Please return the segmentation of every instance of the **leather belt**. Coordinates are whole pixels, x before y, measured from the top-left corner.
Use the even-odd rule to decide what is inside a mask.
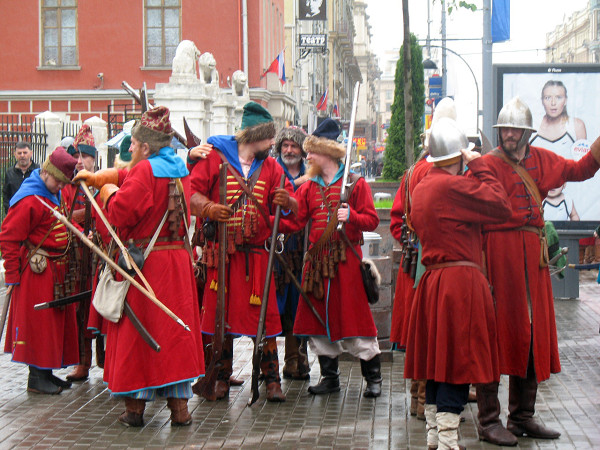
[[[483,275],[487,277],[486,273],[481,266],[471,261],[465,261],[455,261],[436,264],[426,266],[426,270],[435,270],[443,268],[451,267],[462,266],[472,267],[478,269]]]

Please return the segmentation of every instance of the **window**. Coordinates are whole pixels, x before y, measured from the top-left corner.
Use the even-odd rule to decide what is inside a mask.
[[[177,47],[180,41],[181,27],[180,21],[181,11],[181,4],[180,0],[145,0],[145,44],[146,48],[145,63],[146,66],[170,66],[172,62]]]
[[[77,35],[77,4],[76,0],[42,0],[42,66],[76,66],[78,62]]]

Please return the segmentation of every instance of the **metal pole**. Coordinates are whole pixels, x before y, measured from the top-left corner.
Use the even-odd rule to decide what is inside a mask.
[[[442,8],[441,24],[442,44],[442,98],[447,97],[447,74],[446,51],[446,11],[445,0],[441,0]]]
[[[483,102],[482,109],[483,117],[482,130],[485,135],[492,139],[492,142],[495,143],[495,137],[492,131],[492,127],[495,117],[493,100],[492,50],[491,27],[491,0],[484,0],[483,5],[483,29],[482,52],[482,74]],[[503,99],[497,99],[500,103]]]
[[[248,34],[248,25],[247,21],[248,13],[247,4],[247,0],[242,0],[242,28],[243,38],[242,36],[243,42],[243,58],[244,72],[248,80],[248,78]]]

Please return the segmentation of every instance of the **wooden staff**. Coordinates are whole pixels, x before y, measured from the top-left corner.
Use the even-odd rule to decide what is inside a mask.
[[[124,279],[128,281],[164,312],[171,318],[189,332],[190,328],[166,306],[161,302],[150,292],[145,288],[101,250],[86,236],[70,222],[66,218],[63,214],[53,208],[42,200],[39,196],[35,195],[39,202],[49,209],[56,219],[57,219],[66,226],[86,245],[115,270],[122,275]]]

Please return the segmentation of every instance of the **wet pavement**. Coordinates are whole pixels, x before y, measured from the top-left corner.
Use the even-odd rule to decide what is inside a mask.
[[[287,397],[286,403],[267,403],[261,385],[261,396],[255,405],[249,408],[252,341],[242,338],[235,342],[234,375],[246,381],[242,387],[233,387],[228,400],[209,402],[195,396],[189,403],[193,425],[181,428],[171,427],[166,403],[163,399],[148,404],[145,414],[145,427],[138,429],[128,429],[118,424],[117,417],[124,410],[123,403],[110,397],[102,381],[102,370],[93,366],[89,381],[74,384],[72,388],[56,396],[45,396],[26,392],[28,368],[11,362],[9,353],[0,355],[0,448],[220,448],[359,449],[363,448],[384,449],[426,448],[424,423],[408,414],[410,382],[402,378],[404,354],[396,352],[382,364],[383,395],[376,399],[362,398],[363,381],[358,361],[340,361],[341,392],[327,396],[313,396],[307,393],[307,387],[319,379],[318,361],[310,354],[311,381],[283,381],[282,387]],[[550,441],[519,438],[519,448],[600,449],[600,288],[595,279],[597,272],[582,272],[579,300],[555,300],[562,371],[539,386],[536,415],[543,423],[560,431],[561,439]],[[479,441],[476,429],[477,405],[468,403],[463,414],[465,421],[460,428],[461,443],[468,448],[493,449],[499,447]],[[503,377],[500,389],[502,420],[506,420],[508,379]],[[281,362],[283,358],[283,339],[279,343]],[[69,369],[54,372],[64,378]]]

